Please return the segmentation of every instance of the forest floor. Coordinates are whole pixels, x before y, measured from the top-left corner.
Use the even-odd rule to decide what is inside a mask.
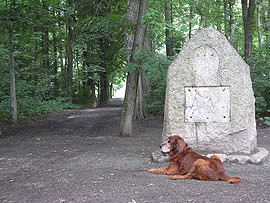
[[[147,172],[149,168],[164,167],[167,163],[152,163],[150,157],[151,153],[157,150],[161,140],[162,120],[155,118],[134,121],[134,137],[119,137],[119,132],[121,109],[118,105],[104,108],[69,110],[42,116],[26,121],[21,122],[15,126],[9,125],[2,126],[2,136],[0,140],[0,202],[33,202],[56,203],[72,202],[76,203],[85,202],[127,203],[158,202],[170,203],[177,202],[270,202],[270,158],[260,165],[248,164],[244,165],[224,163],[225,171],[232,176],[239,176],[243,179],[242,183],[233,185],[221,181],[215,182],[192,180],[175,181],[171,180],[167,176],[155,175]],[[258,133],[258,146],[263,147],[270,151],[270,128],[259,128]]]

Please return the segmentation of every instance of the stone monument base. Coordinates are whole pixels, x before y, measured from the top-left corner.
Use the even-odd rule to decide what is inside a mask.
[[[219,154],[215,154],[219,156],[222,162],[230,162],[242,164],[248,164],[246,163],[256,164],[260,164],[264,162],[267,158],[269,154],[269,153],[266,149],[258,147],[256,153],[249,155],[233,155]],[[153,152],[151,156],[153,162],[157,163],[168,162],[168,154],[164,154],[159,150],[154,152]],[[206,154],[207,157],[211,157],[213,154]]]

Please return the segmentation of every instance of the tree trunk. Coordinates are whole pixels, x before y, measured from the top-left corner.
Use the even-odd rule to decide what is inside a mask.
[[[229,40],[232,45],[233,39],[234,30],[233,28],[234,22],[233,7],[234,9],[235,0],[229,0],[229,8],[230,12],[229,17],[229,32],[230,36]]]
[[[255,0],[249,0],[249,6],[247,6],[247,0],[241,0],[242,6],[242,15],[244,26],[244,36],[245,52],[244,57],[245,61],[249,64],[250,63],[249,59],[252,57],[253,41],[253,33],[252,25],[253,27],[253,22],[255,7]]]
[[[100,72],[100,87],[99,104],[100,106],[104,106],[108,103],[109,95],[109,88],[107,72],[107,68],[105,63],[103,62],[106,60],[104,54],[106,50],[104,45],[106,41],[106,40],[101,38],[99,42],[100,42],[100,46],[101,52],[100,56],[101,60],[102,61],[100,65],[104,68],[104,70]]]
[[[46,27],[44,32],[45,38],[45,67],[48,72],[50,71],[49,55],[49,31],[48,27]]]
[[[77,94],[78,92],[77,96],[78,100],[80,96],[79,92],[80,94],[81,88],[81,79],[79,79],[81,74],[80,72],[79,63],[79,51],[76,51],[75,56],[75,64],[77,65],[75,65],[77,72]]]
[[[145,14],[147,8],[148,0],[128,0],[127,23],[133,23],[137,22],[136,29],[136,33],[133,41],[131,44],[132,37],[127,34],[127,52],[130,53],[130,45],[133,44],[131,54],[128,58],[128,63],[135,63],[133,52],[142,50],[144,41],[145,29],[142,25],[142,18]],[[138,71],[128,72],[127,82],[126,87],[125,98],[122,110],[122,119],[121,123],[120,136],[132,136],[132,126],[135,106],[137,93],[138,77]]]
[[[10,89],[11,107],[11,113],[12,123],[17,123],[17,106],[16,95],[15,78],[14,58],[13,41],[13,32],[12,28],[9,28],[9,47],[10,51],[9,56],[10,54]]]
[[[55,95],[57,95],[58,84],[57,77],[57,68],[58,70],[57,61],[57,41],[55,31],[53,33],[53,38],[54,44],[53,44],[54,60],[54,81]]]
[[[193,17],[193,10],[191,5],[190,4],[189,17],[189,36],[188,34],[189,38],[190,39],[191,39],[192,33],[192,25],[191,21]]]
[[[133,47],[134,51],[139,52],[146,50],[145,37],[147,29],[147,26],[142,24],[142,19],[144,15],[145,15],[147,10],[148,0],[141,0],[139,10],[137,23],[136,30],[135,41]],[[144,104],[144,72],[145,71],[141,70],[137,72],[137,76],[136,80],[138,81],[137,87],[136,100],[136,107],[135,105],[136,110],[134,113],[136,118],[143,118],[145,117]],[[135,61],[134,62],[134,58],[132,55],[131,58],[131,63],[139,63]],[[139,62],[142,63],[144,62]]]
[[[68,67],[68,75],[67,73],[68,79],[68,92],[69,102],[73,103],[72,102],[72,86],[73,68],[73,54],[72,50],[73,36],[73,28],[72,26],[73,18],[71,14],[69,14],[67,18],[67,20],[68,36],[67,43]],[[67,0],[68,6],[68,7],[73,8],[73,0]]]
[[[258,0],[257,5],[258,3],[257,8],[257,23],[258,35],[259,49],[259,54],[261,51],[261,44],[262,42],[261,37],[262,39],[261,32],[261,22],[260,17],[261,19],[260,12],[261,12],[260,9],[260,0]]]
[[[131,136],[132,134],[132,122],[134,112],[136,95],[137,83],[137,72],[130,72],[127,77],[125,95],[124,101],[122,109],[122,117],[120,129],[120,136]],[[128,5],[126,19],[127,24],[136,24],[138,20],[138,16],[140,4],[140,0],[128,0]],[[127,59],[127,63],[130,63],[132,54],[133,46],[135,38],[135,34],[131,31],[130,31],[126,33],[126,43]]]
[[[96,96],[95,89],[94,73],[94,72],[90,70],[89,75],[90,76],[89,80],[89,84],[91,91],[92,103],[93,101],[92,106],[94,108],[98,107],[97,106]]]
[[[144,101],[144,95],[143,78],[143,71],[139,71],[138,77],[137,94],[136,103],[136,107],[135,116],[133,116],[137,119],[141,119],[145,118]]]
[[[62,33],[61,29],[60,28],[60,33],[59,48],[59,55],[60,61],[61,77],[61,86],[64,90],[66,86],[66,72],[64,66],[63,50],[63,45],[62,38],[63,40]]]
[[[83,52],[84,60],[84,71],[82,71],[88,75],[86,75],[87,81],[87,83],[83,81],[84,91],[89,88],[86,88],[86,84],[89,85],[91,93],[91,95],[92,107],[95,108],[97,107],[97,103],[95,90],[95,86],[94,73],[91,69],[90,62],[89,64],[90,59],[89,52],[88,48]],[[84,95],[87,96],[88,96],[87,92],[85,92]]]
[[[152,32],[150,24],[147,25],[147,26],[145,38],[144,43],[144,49],[149,50],[147,51],[151,52],[153,51],[152,44],[152,40],[151,35],[152,37]],[[143,90],[145,94],[146,92],[151,90],[151,83],[150,78],[148,78],[146,77],[144,72],[142,73],[143,85]]]
[[[172,14],[171,16],[172,10],[172,4],[171,0],[165,0],[165,18],[166,26],[165,30],[166,40],[166,51],[167,57],[169,57],[173,56],[172,37],[172,33],[171,29],[169,25],[172,25]]]
[[[137,96],[136,101],[135,114],[134,118],[137,119],[142,119],[146,117],[145,104],[145,93],[150,90],[151,87],[150,86],[151,82],[150,79],[145,77],[145,72],[144,70],[140,70],[138,76]],[[152,50],[152,46],[151,33],[150,25],[148,24],[146,28],[146,33],[144,38],[143,49],[148,51],[149,52],[153,51]]]
[[[38,30],[37,27],[34,27],[34,44],[33,42],[34,46],[34,68],[33,66],[34,72],[34,81],[37,86],[37,76],[38,72],[37,74],[38,70],[37,66],[38,52],[38,44],[37,39],[38,35],[37,34]]]
[[[263,7],[262,8],[263,10],[262,15],[263,13],[262,17],[263,21],[263,26],[265,33],[266,37],[266,41],[268,41],[270,37],[270,0],[268,0],[268,4],[267,8]]]
[[[228,38],[229,35],[228,30],[229,32],[228,25],[228,19],[227,8],[227,4],[228,4],[227,0],[223,0],[223,6],[224,10],[223,8],[224,14],[224,24],[225,32],[225,36],[229,41],[229,36]]]
[[[46,23],[43,34],[43,55],[44,53],[43,57],[45,57],[43,66],[47,71],[48,72],[50,71],[49,54],[49,29],[47,23]],[[46,13],[48,13],[48,8],[44,1],[42,1],[43,5],[43,8]]]
[[[101,73],[100,71],[100,93],[99,97],[100,95],[99,104],[101,106],[105,106],[108,102],[109,94],[108,96],[109,91],[108,80],[107,73],[102,71]]]

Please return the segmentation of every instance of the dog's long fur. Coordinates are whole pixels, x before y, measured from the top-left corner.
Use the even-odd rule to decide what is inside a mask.
[[[169,160],[170,162],[168,167],[164,168],[150,169],[149,172],[156,174],[160,174],[169,175],[171,179],[175,180],[184,179],[191,179],[191,178],[203,180],[216,181],[220,180],[221,181],[226,181],[229,183],[241,183],[241,177],[231,177],[225,174],[224,168],[222,163],[219,157],[215,155],[211,156],[211,158],[206,157],[201,155],[197,153],[190,147],[188,145],[181,137],[177,136],[170,136],[166,142],[161,145],[162,151],[169,153]]]

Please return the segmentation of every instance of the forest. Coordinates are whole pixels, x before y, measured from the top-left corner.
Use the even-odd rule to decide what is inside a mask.
[[[262,125],[270,125],[270,0],[126,0],[2,0],[0,6],[0,122],[16,122],[25,118],[69,108],[79,108],[83,106],[93,108],[105,106],[116,90],[126,83],[126,90],[122,113],[121,136],[131,135],[132,120],[154,115],[162,117],[164,108],[167,68],[180,51],[182,46],[200,29],[205,27],[214,28],[221,32],[249,65],[256,101],[256,118]]]

